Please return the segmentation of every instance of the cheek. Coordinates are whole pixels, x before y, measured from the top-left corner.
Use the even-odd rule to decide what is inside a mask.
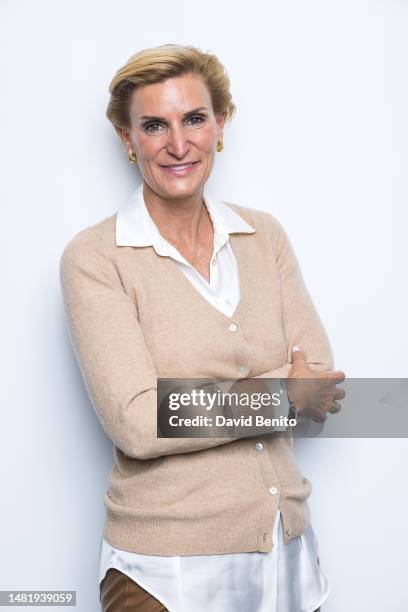
[[[154,157],[157,153],[163,149],[164,143],[164,138],[159,136],[155,137],[151,137],[143,135],[136,136],[134,141],[137,148],[141,157],[147,159],[155,158]]]
[[[212,127],[208,127],[201,130],[197,132],[196,136],[193,140],[197,146],[207,153],[211,153],[215,147],[216,135],[215,131]]]

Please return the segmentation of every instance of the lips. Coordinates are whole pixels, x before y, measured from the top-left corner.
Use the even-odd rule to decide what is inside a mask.
[[[193,171],[199,162],[198,161],[194,162],[191,162],[180,164],[161,165],[162,170],[169,174],[180,176],[187,174]]]

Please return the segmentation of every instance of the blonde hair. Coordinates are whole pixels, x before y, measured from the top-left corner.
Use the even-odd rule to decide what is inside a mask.
[[[109,86],[110,98],[106,112],[106,116],[116,129],[130,127],[129,102],[132,92],[139,86],[161,82],[169,78],[191,73],[201,75],[209,91],[214,113],[224,115],[226,121],[231,120],[236,111],[235,105],[232,101],[230,91],[230,82],[225,68],[214,54],[206,53],[195,47],[175,44],[167,44],[161,46],[144,49],[131,56],[124,66],[116,72]]]

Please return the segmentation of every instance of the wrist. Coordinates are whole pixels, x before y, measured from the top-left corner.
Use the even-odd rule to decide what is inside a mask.
[[[298,414],[298,412],[294,403],[288,397],[289,409],[288,414],[288,418],[297,420]]]
[[[291,385],[290,381],[286,378],[287,379],[281,379],[281,383],[284,390],[285,390],[288,401],[289,408],[288,413],[288,417],[289,419],[293,418],[297,419],[298,411],[295,405],[290,396],[290,389]]]

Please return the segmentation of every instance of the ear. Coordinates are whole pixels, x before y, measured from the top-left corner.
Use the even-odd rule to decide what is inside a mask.
[[[124,128],[119,127],[115,127],[116,130],[124,145],[126,149],[127,150],[133,146],[129,137],[129,135],[128,131]]]
[[[218,129],[218,138],[222,138],[223,136],[223,130],[225,123],[225,118],[224,114],[220,113],[219,113],[215,115]]]

